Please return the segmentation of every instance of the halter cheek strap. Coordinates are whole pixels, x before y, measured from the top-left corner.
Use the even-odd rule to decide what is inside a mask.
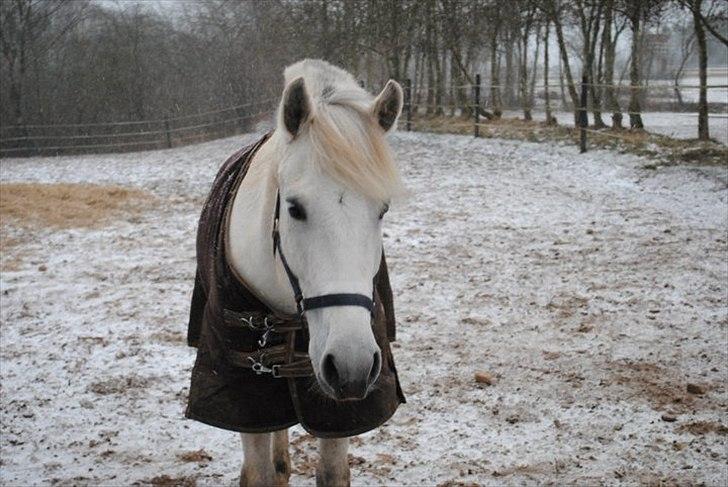
[[[310,310],[330,307],[347,306],[358,306],[366,309],[371,313],[375,312],[374,302],[372,298],[361,294],[351,293],[335,293],[316,296],[304,299],[299,280],[295,274],[291,269],[283,252],[278,226],[280,211],[280,193],[277,194],[273,226],[273,253],[278,253],[291,286],[294,293],[298,313],[301,317],[305,312]]]

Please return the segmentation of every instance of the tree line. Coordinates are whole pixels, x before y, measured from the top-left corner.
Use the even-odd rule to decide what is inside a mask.
[[[650,34],[666,25],[680,33],[680,72],[694,53],[699,66],[699,137],[708,139],[707,69],[709,48],[725,58],[728,3],[717,0],[313,0],[228,1],[218,0],[171,4],[156,10],[142,3],[101,4],[87,1],[7,0],[0,2],[0,96],[0,125],[74,124],[151,119],[241,105],[280,94],[283,67],[303,57],[323,58],[350,70],[369,87],[379,87],[386,79],[411,80],[412,103],[426,113],[471,113],[470,89],[476,72],[483,74],[486,86],[483,116],[500,117],[504,108],[518,107],[529,120],[539,93],[550,121],[556,95],[573,111],[579,104],[578,85],[582,78],[588,82],[590,106],[595,126],[607,126],[604,113],[610,113],[609,125],[622,128],[627,113],[630,127],[641,128],[645,78],[650,74]],[[620,91],[613,86],[624,78],[630,89]]]

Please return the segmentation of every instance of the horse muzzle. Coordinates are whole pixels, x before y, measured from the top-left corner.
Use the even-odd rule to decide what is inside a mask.
[[[381,368],[381,353],[377,346],[374,351],[356,350],[350,349],[342,352],[330,351],[325,353],[320,365],[318,379],[325,393],[335,400],[342,401],[360,400],[365,398],[373,385],[378,379]]]

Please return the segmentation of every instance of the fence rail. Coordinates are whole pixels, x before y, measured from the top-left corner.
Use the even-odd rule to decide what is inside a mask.
[[[191,114],[144,120],[69,124],[39,124],[0,126],[0,156],[58,155],[85,152],[95,152],[154,149],[169,148],[193,140],[198,142],[245,131],[268,115],[274,110],[276,98],[270,98],[248,103]]]
[[[229,107],[217,108],[197,113],[144,120],[61,124],[35,124],[0,126],[0,157],[17,156],[73,154],[71,153],[157,149],[168,148],[193,141],[199,142],[246,131],[273,111],[278,98],[269,98]],[[615,138],[624,138],[623,134],[601,130],[596,127],[589,127],[588,112],[594,110],[590,96],[593,89],[600,90],[604,102],[606,91],[612,90],[620,107],[628,107],[630,103],[623,93],[638,90],[644,111],[622,110],[616,112],[626,116],[663,113],[666,106],[675,109],[668,112],[670,117],[698,117],[696,102],[682,100],[678,92],[699,89],[695,84],[642,84],[638,86],[619,84],[590,83],[584,80],[574,86],[579,88],[579,103],[575,108],[567,91],[559,94],[559,89],[570,85],[561,83],[543,87],[532,82],[529,86],[531,100],[530,113],[562,116],[560,123],[572,124],[579,129],[580,149],[587,150],[588,134],[597,134]],[[404,128],[409,131],[432,128],[430,124],[415,119],[424,114],[436,114],[463,115],[461,124],[471,123],[473,136],[480,137],[482,128],[493,126],[483,118],[491,110],[507,116],[508,112],[524,110],[523,104],[510,98],[523,87],[481,83],[481,76],[477,74],[472,77],[474,83],[431,87],[413,86],[412,80],[405,80]],[[705,87],[710,90],[717,90],[722,101],[709,103],[709,120],[728,120],[728,84],[714,84]],[[612,111],[602,106],[601,113],[606,118]],[[550,111],[544,105],[546,98],[552,103]]]

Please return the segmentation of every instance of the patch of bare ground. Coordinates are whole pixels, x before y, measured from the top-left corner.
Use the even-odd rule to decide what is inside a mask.
[[[151,335],[151,338],[156,341],[174,344],[177,345],[186,343],[186,336],[181,332],[174,332],[166,330],[161,330],[163,331],[156,332]]]
[[[317,463],[317,459],[313,456],[309,454],[312,450],[315,444],[315,438],[307,433],[291,440],[289,445],[291,449],[291,458],[296,458],[292,465],[292,472],[298,475],[309,477],[314,477]]]
[[[544,464],[533,465],[522,464],[504,468],[498,470],[494,470],[491,475],[496,478],[514,475],[522,475],[534,479],[539,475],[549,472],[554,469],[552,465]]]
[[[590,127],[588,134],[588,147],[613,150],[623,153],[631,153],[652,159],[661,165],[728,165],[728,146],[715,141],[700,141],[696,139],[678,139],[641,130],[602,128]],[[500,138],[533,142],[552,142],[557,141],[578,145],[580,129],[551,124],[541,121],[531,121],[509,118],[495,118],[490,120],[481,120],[479,127],[479,136],[483,138]],[[474,126],[472,118],[460,117],[449,117],[442,115],[416,115],[412,120],[414,130],[427,132],[472,135]],[[657,169],[652,165],[647,165],[645,169]]]
[[[698,436],[713,433],[724,436],[728,435],[728,427],[719,422],[703,421],[695,421],[681,425],[676,429],[680,432],[686,432]]]
[[[27,251],[25,251],[23,245],[28,239],[8,235],[2,226],[0,226],[0,272],[10,272],[19,270],[22,266],[23,259],[27,256]]]
[[[96,227],[111,219],[140,211],[153,200],[151,195],[141,190],[116,186],[79,184],[2,183],[0,187],[0,220],[4,226],[10,224],[25,228],[40,227],[63,228],[86,227]]]
[[[203,463],[211,461],[213,457],[203,449],[198,450],[185,452],[177,455],[180,460],[184,462],[197,463]]]
[[[100,395],[121,394],[125,393],[131,389],[141,389],[146,388],[149,384],[148,379],[133,375],[128,376],[112,378],[106,380],[93,383],[89,388],[90,391]]]
[[[712,404],[709,395],[696,395],[688,392],[684,378],[677,372],[653,363],[638,361],[616,361],[608,364],[609,376],[602,385],[625,389],[630,398],[640,398],[648,402],[655,411],[669,411],[675,414],[687,413],[696,410],[720,409],[723,405],[717,404]]]
[[[196,480],[192,477],[175,477],[164,474],[162,475],[156,476],[150,479],[137,482],[136,485],[149,485],[165,487],[196,487]]]
[[[25,247],[35,239],[35,232],[41,229],[89,228],[101,226],[114,218],[137,215],[155,199],[150,194],[137,189],[112,186],[76,184],[2,183],[0,187],[0,272],[19,271],[27,254]]]

